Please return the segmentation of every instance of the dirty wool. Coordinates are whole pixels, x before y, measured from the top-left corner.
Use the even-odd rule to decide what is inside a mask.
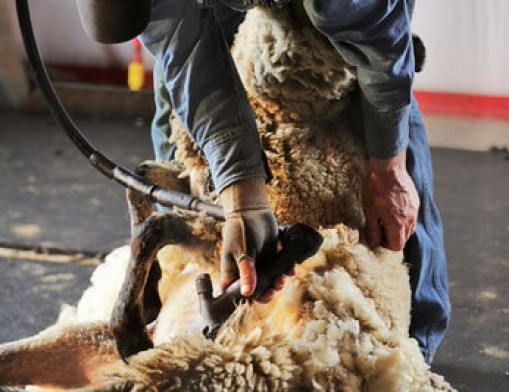
[[[217,269],[209,264],[210,242],[204,242],[202,250],[170,246],[160,251],[159,258],[166,275],[159,288],[166,298],[164,308],[152,331],[156,347],[129,358],[129,367],[119,359],[112,360],[93,376],[98,383],[105,382],[112,387],[136,386],[137,390],[253,390],[260,391],[283,390],[370,391],[453,391],[442,377],[431,372],[421,356],[416,341],[408,337],[410,294],[407,269],[399,253],[380,250],[375,253],[359,242],[358,232],[342,225],[320,230],[325,240],[318,253],[296,268],[296,273],[268,304],[242,304],[223,327],[214,341],[206,339],[201,332],[202,327],[194,281],[200,272],[209,271],[217,278]],[[108,328],[99,321],[108,319],[119,287],[129,251],[127,247],[116,249],[93,275],[91,287],[85,292],[77,308],[68,308],[61,316],[60,325],[52,328],[74,330],[76,323],[100,330]],[[106,304],[110,303],[97,312],[96,303]]]

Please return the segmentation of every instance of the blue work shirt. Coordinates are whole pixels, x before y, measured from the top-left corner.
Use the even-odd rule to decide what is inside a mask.
[[[319,31],[326,35],[347,63],[356,67],[358,82],[361,92],[364,123],[364,134],[368,152],[371,157],[384,159],[394,157],[407,148],[409,135],[409,114],[415,65],[412,43],[411,22],[414,6],[414,0],[304,0],[304,5],[312,22]]]
[[[268,177],[254,118],[247,97],[220,29],[210,9],[201,9],[191,0],[153,0],[151,20],[141,39],[147,48],[163,66],[165,73],[165,82],[173,107],[207,159],[216,189],[220,191],[235,181],[255,176]],[[391,1],[371,0],[304,0],[304,5],[312,21],[330,40],[347,62],[355,66],[362,97],[366,143],[369,155],[378,158],[391,158],[404,150],[408,143],[408,121],[414,66],[410,25],[414,2],[402,0]]]

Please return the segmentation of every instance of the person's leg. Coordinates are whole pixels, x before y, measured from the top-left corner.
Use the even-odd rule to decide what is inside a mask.
[[[151,124],[151,137],[155,160],[162,160],[166,161],[174,159],[175,149],[175,145],[169,142],[169,138],[171,134],[171,129],[169,120],[172,110],[170,98],[164,82],[164,71],[159,61],[155,61],[153,72],[153,81],[155,112]]]
[[[409,132],[409,143],[407,157],[407,169],[416,186],[420,199],[420,207],[416,230],[407,243],[404,250],[405,261],[410,265],[410,280],[412,291],[412,306],[410,330],[410,336],[416,339],[426,361],[431,362],[445,334],[450,316],[450,307],[447,283],[447,272],[442,223],[438,209],[433,196],[433,175],[430,151],[421,114],[414,97],[410,113]],[[351,93],[351,102],[347,110],[348,123],[353,133],[363,140],[364,136],[364,127],[360,94],[358,89]]]
[[[410,278],[412,290],[412,309],[410,331],[410,335],[417,340],[427,363],[431,362],[445,334],[450,316],[450,305],[448,292],[446,259],[443,238],[443,228],[439,212],[433,196],[433,175],[430,151],[420,111],[414,97],[410,114],[409,141],[407,160],[407,169],[413,180],[418,191],[421,203],[416,231],[408,241],[404,250],[405,259],[410,264]]]

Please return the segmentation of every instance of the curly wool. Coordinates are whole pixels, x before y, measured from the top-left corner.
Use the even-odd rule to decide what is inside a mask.
[[[355,76],[329,42],[311,27],[302,9],[298,5],[288,10],[273,10],[255,9],[249,12],[236,37],[233,52],[233,56],[254,110],[263,148],[266,153],[273,178],[268,187],[272,207],[281,224],[306,223],[314,227],[344,223],[351,227],[360,228],[364,223],[361,205],[361,185],[366,173],[366,157],[363,145],[347,126],[346,111],[349,106],[348,93],[355,87]],[[210,192],[211,184],[207,165],[201,153],[179,122],[175,116],[172,121],[172,142],[177,144],[176,159],[186,168],[182,175],[190,178],[192,193],[206,200],[216,201],[218,196]]]
[[[137,390],[165,391],[170,390],[301,390],[402,391],[449,391],[453,390],[440,376],[433,374],[423,360],[415,340],[408,338],[408,329],[410,306],[410,291],[407,268],[401,261],[401,253],[382,251],[375,254],[359,242],[357,232],[340,225],[333,228],[320,230],[325,240],[319,252],[296,269],[296,273],[269,304],[240,305],[230,320],[221,329],[215,341],[206,340],[200,332],[202,325],[197,321],[198,303],[194,288],[194,279],[205,267],[201,258],[187,259],[186,267],[178,270],[174,268],[164,302],[170,306],[160,313],[168,313],[164,319],[159,318],[154,333],[156,348],[137,354],[129,359],[129,368],[121,361],[112,362],[101,374],[112,385],[136,385]],[[158,255],[163,266],[174,264],[179,254],[174,246]],[[108,263],[124,268],[120,257],[115,261],[111,258]],[[380,288],[397,283],[397,289],[387,291]],[[95,286],[97,295],[104,298],[102,287]],[[217,274],[217,266],[208,266],[210,272]],[[103,318],[109,319],[108,311]]]

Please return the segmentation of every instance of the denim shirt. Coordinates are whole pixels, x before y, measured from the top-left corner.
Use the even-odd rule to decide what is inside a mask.
[[[304,3],[309,16],[317,28],[326,35],[346,61],[357,68],[358,81],[361,92],[364,123],[364,135],[368,152],[371,157],[384,159],[393,157],[407,148],[409,135],[409,112],[415,68],[411,32],[411,22],[414,6],[414,0],[362,0],[305,0]]]
[[[210,9],[201,9],[191,0],[153,0],[151,20],[146,30],[140,37],[145,46],[165,68],[165,82],[173,107],[207,159],[216,189],[220,191],[235,181],[255,176],[268,177],[254,118],[246,94],[218,25]],[[357,67],[358,80],[362,95],[366,144],[371,157],[390,158],[403,151],[408,143],[408,122],[414,67],[410,26],[414,0],[304,0],[304,5],[312,21],[330,40],[347,62]]]
[[[215,187],[219,192],[233,182],[252,177],[262,177],[269,178],[254,117],[247,96],[237,72],[229,49],[211,9],[200,9],[193,0],[153,0],[151,19],[146,29],[140,37],[145,46],[164,69],[164,81],[172,106],[189,133],[203,152],[209,165]]]

